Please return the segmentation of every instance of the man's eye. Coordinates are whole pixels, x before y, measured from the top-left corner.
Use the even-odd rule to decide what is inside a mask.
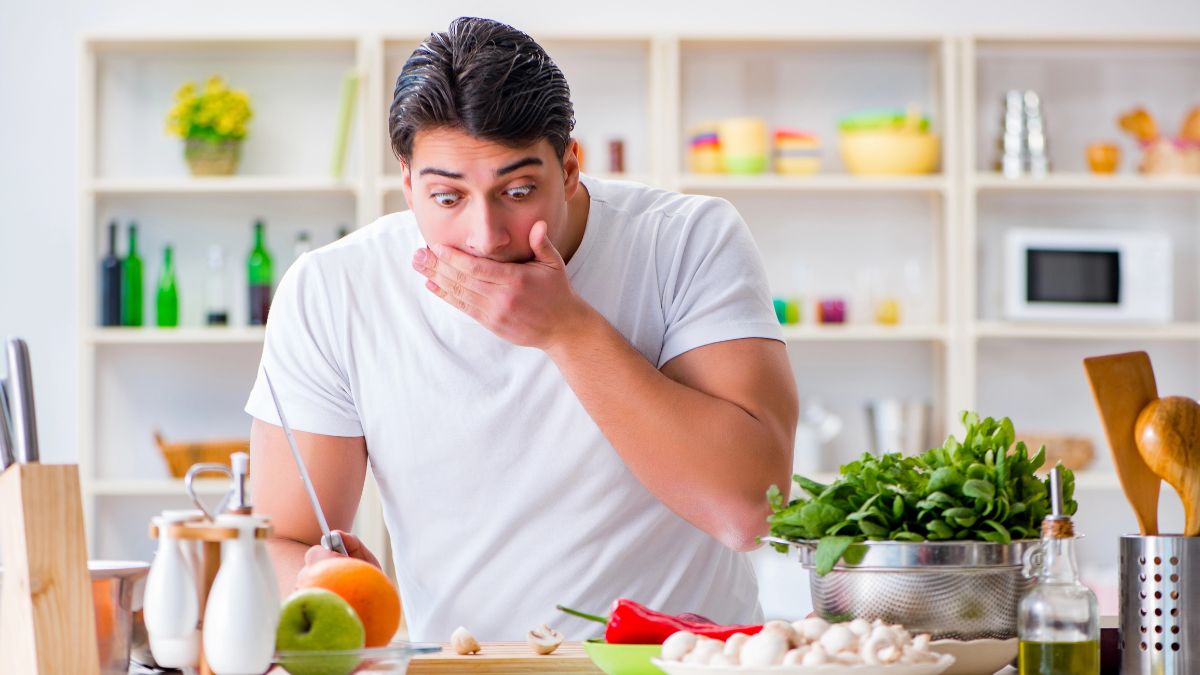
[[[535,187],[534,185],[526,185],[512,188],[505,191],[508,196],[516,200],[520,200],[526,198],[534,191]]]
[[[459,197],[456,193],[443,192],[438,193],[432,193],[431,198],[441,206],[447,207],[452,206],[457,203]]]

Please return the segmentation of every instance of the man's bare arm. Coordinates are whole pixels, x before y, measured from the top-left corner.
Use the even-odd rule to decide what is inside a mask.
[[[286,595],[294,586],[297,574],[305,564],[305,555],[311,547],[320,543],[321,532],[289,448],[282,428],[256,419],[251,428],[251,495],[256,513],[270,517],[274,530],[267,547],[274,563],[281,594]],[[331,529],[350,531],[363,490],[367,460],[366,446],[364,437],[341,437],[294,431],[295,438]],[[375,562],[374,557],[355,540],[348,543],[352,556]]]

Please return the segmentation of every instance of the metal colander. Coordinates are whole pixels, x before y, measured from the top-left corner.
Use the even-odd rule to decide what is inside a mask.
[[[801,566],[810,571],[810,584],[814,610],[830,622],[861,618],[903,624],[911,633],[930,633],[933,639],[1009,639],[1017,636],[1017,615],[1020,598],[1035,582],[1022,573],[1022,564],[1027,552],[1039,548],[1039,540],[1020,540],[1007,545],[973,541],[937,542],[865,542],[853,545],[829,574],[819,577],[814,570],[817,541],[790,541],[768,537],[765,542],[789,545],[797,551]]]

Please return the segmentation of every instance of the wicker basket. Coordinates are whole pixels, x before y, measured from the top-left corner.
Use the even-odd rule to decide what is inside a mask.
[[[212,141],[200,138],[187,138],[185,142],[185,157],[193,176],[227,176],[235,173],[240,157],[241,140],[237,139],[227,139],[219,141]]]
[[[173,478],[183,478],[194,463],[219,463],[231,465],[230,456],[235,452],[249,452],[249,440],[239,439],[178,442],[167,442],[157,430],[154,435],[155,441],[166,461]]]

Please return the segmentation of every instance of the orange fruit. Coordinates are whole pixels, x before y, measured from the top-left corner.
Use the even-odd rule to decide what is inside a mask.
[[[303,569],[297,577],[297,588],[321,588],[334,592],[349,603],[362,621],[366,635],[365,647],[385,646],[391,641],[399,626],[401,615],[401,606],[398,592],[385,574],[374,565],[358,559],[339,557],[324,560]]]

